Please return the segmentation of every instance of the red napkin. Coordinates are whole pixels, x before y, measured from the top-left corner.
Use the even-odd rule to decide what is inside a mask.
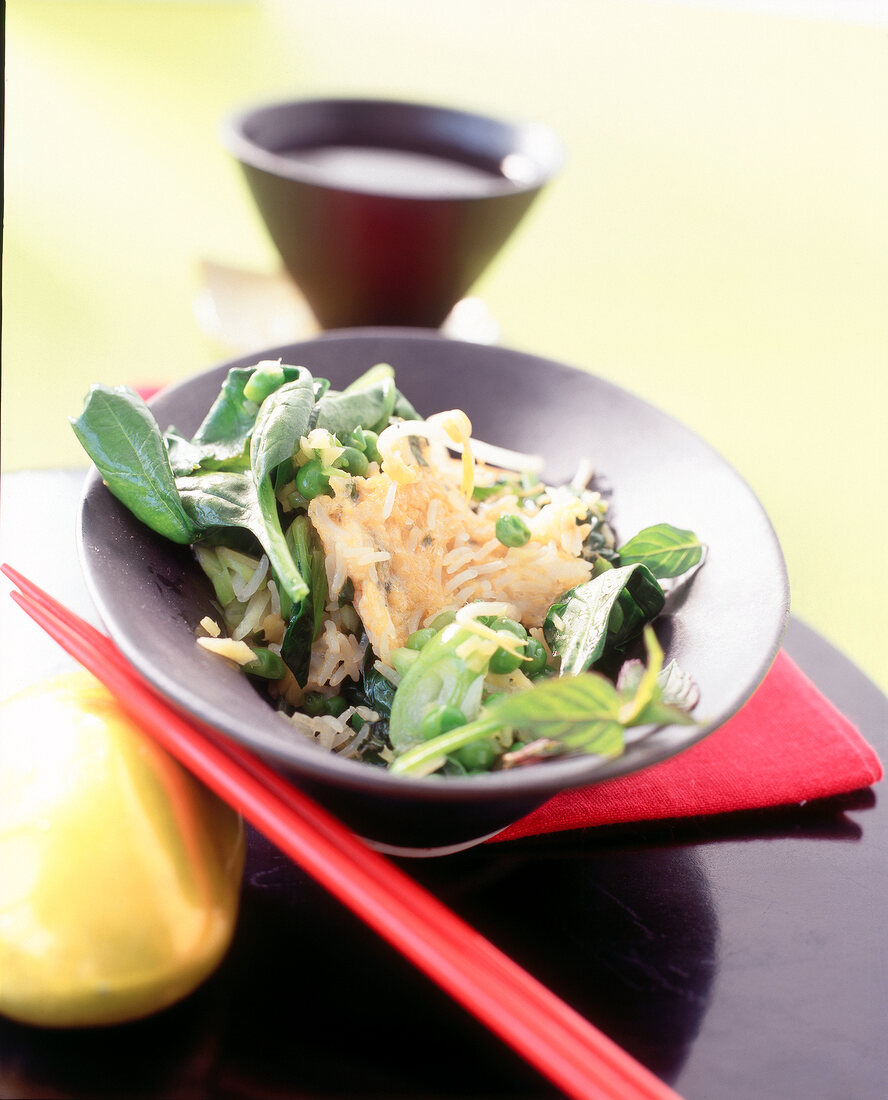
[[[852,724],[824,697],[785,652],[781,651],[761,686],[741,710],[724,725],[689,750],[638,773],[560,794],[495,837],[497,841],[588,826],[721,813],[800,803],[867,787],[883,777],[880,759]]]

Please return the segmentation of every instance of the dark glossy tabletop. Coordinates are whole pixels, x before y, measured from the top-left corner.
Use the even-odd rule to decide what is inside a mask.
[[[884,945],[884,916],[888,902],[888,813],[878,789],[774,811],[597,829],[487,846],[444,859],[404,863],[408,871],[690,1100],[880,1100],[888,1091],[888,973]],[[187,1001],[149,1020],[109,1030],[53,1033],[0,1022],[0,1097],[229,1098],[488,1098],[553,1096],[551,1088],[261,838],[251,833],[241,915],[233,948],[217,974]],[[87,609],[72,546],[57,535],[76,507],[80,475],[68,471],[3,477],[3,557],[81,611]],[[851,663],[809,628],[792,620],[785,647],[814,681],[858,726],[883,759],[888,758],[888,701]],[[4,607],[4,688],[15,684],[18,645]],[[30,512],[34,498],[55,506]]]

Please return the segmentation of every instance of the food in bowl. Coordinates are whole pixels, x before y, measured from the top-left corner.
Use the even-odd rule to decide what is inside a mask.
[[[378,363],[339,392],[304,368],[266,361],[231,369],[197,432],[188,439],[172,427],[162,433],[147,405],[127,387],[93,386],[73,428],[110,489],[139,519],[169,539],[193,546],[196,559],[212,583],[216,598],[199,628],[198,644],[239,665],[299,732],[334,751],[408,775],[465,774],[519,767],[569,753],[621,754],[626,728],[690,723],[697,693],[690,678],[673,664],[662,670],[662,654],[650,626],[665,604],[664,586],[690,577],[703,559],[704,547],[692,532],[659,523],[621,544],[607,522],[607,500],[590,485],[592,470],[585,462],[568,486],[546,485],[538,458],[474,441],[468,416],[456,409],[421,417],[397,387],[393,367]],[[630,655],[641,636],[647,649],[647,666]]]

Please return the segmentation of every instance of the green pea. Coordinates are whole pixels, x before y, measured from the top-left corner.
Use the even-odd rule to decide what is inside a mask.
[[[266,361],[259,364],[244,385],[243,394],[246,399],[260,405],[268,395],[278,388],[284,382],[284,372],[282,367],[278,362]]]
[[[502,648],[498,648],[494,653],[490,659],[489,666],[489,671],[496,675],[505,675],[511,673],[521,666],[523,662],[521,654],[514,654]]]
[[[508,631],[523,641],[527,639],[527,631],[521,623],[515,620],[504,617],[495,617],[490,625],[496,631]]]
[[[423,739],[427,740],[456,728],[466,723],[466,716],[460,709],[451,705],[442,704],[429,711],[422,720],[420,728],[420,733]]]
[[[326,713],[327,700],[323,693],[313,691],[305,694],[301,708],[302,712],[311,717],[315,717]]]
[[[538,677],[547,667],[547,653],[545,647],[536,639],[530,638],[525,647],[525,660],[522,665],[522,670],[527,677],[532,679]]]
[[[498,755],[492,744],[488,741],[482,739],[468,744],[457,750],[452,754],[469,772],[488,771]]]
[[[347,701],[342,696],[338,695],[329,698],[326,702],[326,713],[334,717],[338,717],[347,709],[348,705]]]
[[[519,547],[524,545],[531,539],[531,531],[525,521],[518,515],[506,512],[497,519],[495,527],[496,536],[500,543],[508,547]]]
[[[319,459],[312,459],[299,468],[296,474],[296,486],[298,491],[307,501],[321,495],[331,495],[329,477],[325,471]]]
[[[257,647],[252,649],[254,656],[253,660],[242,666],[243,672],[271,680],[277,680],[286,676],[287,668],[280,656],[273,651],[262,647]]]
[[[367,457],[358,448],[349,446],[345,448],[339,460],[352,476],[365,476],[369,465]]]
[[[421,650],[431,639],[436,634],[436,630],[432,627],[428,627],[414,632],[408,637],[406,644],[407,648],[415,650]]]
[[[499,646],[492,656],[489,663],[489,671],[496,675],[505,675],[519,668],[523,663],[523,653],[514,654]],[[527,633],[524,627],[516,621],[505,617],[496,617],[490,624],[491,628],[497,631],[507,631],[513,634],[523,642],[527,640]]]

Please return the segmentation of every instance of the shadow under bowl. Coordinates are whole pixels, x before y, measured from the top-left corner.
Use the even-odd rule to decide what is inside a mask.
[[[95,469],[88,477],[80,510],[79,551],[87,586],[106,628],[127,658],[174,704],[256,752],[363,836],[384,849],[423,856],[470,844],[509,825],[561,791],[632,773],[672,756],[703,738],[737,711],[764,677],[781,644],[789,609],[788,581],[779,542],[757,498],[729,464],[693,432],[651,405],[599,377],[559,363],[500,347],[471,344],[419,331],[372,329],[335,333],[243,357],[197,375],[158,394],[150,403],[162,429],[174,423],[182,433],[194,433],[231,367],[270,359],[303,366],[340,389],[377,361],[394,365],[399,388],[424,415],[454,406],[454,393],[472,420],[475,437],[497,445],[544,453],[546,479],[553,484],[569,482],[581,458],[589,458],[613,492],[610,515],[623,540],[646,526],[664,521],[695,530],[708,547],[707,561],[655,624],[667,661],[674,659],[700,686],[699,726],[665,727],[632,744],[616,759],[582,756],[470,777],[406,777],[327,752],[295,731],[238,670],[195,644],[196,627],[212,609],[213,591],[188,548],[168,542],[143,525],[109,493]]]
[[[278,253],[323,328],[386,325],[438,328],[496,255],[562,162],[562,146],[550,128],[534,122],[512,122],[443,107],[375,99],[325,99],[274,103],[240,110],[225,119],[221,141],[240,165],[257,208]]]

